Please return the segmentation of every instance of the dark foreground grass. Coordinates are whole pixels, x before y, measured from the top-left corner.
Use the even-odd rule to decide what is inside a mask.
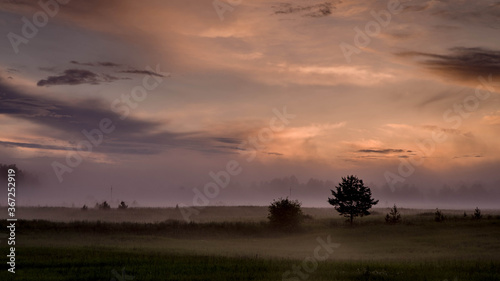
[[[430,262],[420,261],[416,262],[342,261],[328,261],[320,262],[314,271],[307,273],[302,268],[302,274],[307,274],[307,278],[301,278],[296,275],[291,274],[287,279],[283,279],[283,274],[294,266],[300,266],[303,261],[286,259],[267,259],[256,257],[234,257],[191,255],[181,255],[166,253],[151,253],[141,250],[118,250],[90,247],[39,247],[27,248],[19,247],[16,252],[19,257],[15,275],[7,272],[5,263],[0,274],[0,280],[111,280],[139,280],[340,280],[344,281],[355,280],[403,280],[407,281],[418,280],[466,280],[471,281],[480,280],[487,281],[500,280],[500,263],[488,261],[438,261]],[[2,253],[7,250],[2,248]]]
[[[285,232],[270,228],[266,223],[254,222],[234,222],[188,223],[171,220],[155,223],[118,223],[85,221],[61,222],[19,220],[16,226],[16,275],[8,273],[5,257],[0,273],[0,280],[115,280],[119,281],[142,280],[353,280],[473,280],[500,280],[500,222],[497,218],[475,221],[461,217],[450,217],[444,222],[436,223],[431,216],[408,216],[403,223],[396,225],[387,225],[381,217],[360,221],[351,227],[342,221],[318,220],[308,220],[298,232]],[[311,273],[302,268],[304,258],[311,256],[318,245],[315,238],[331,236],[333,242],[342,244],[330,258],[335,259],[320,262],[316,265],[308,263]],[[283,278],[285,272],[292,271],[294,267],[300,267],[302,276],[291,274]],[[5,254],[10,251],[3,245],[0,252]],[[0,227],[5,228],[5,222],[0,222]]]

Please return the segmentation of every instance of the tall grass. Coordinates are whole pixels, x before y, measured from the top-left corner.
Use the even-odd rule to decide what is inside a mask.
[[[179,255],[164,253],[149,253],[145,251],[122,251],[94,248],[52,248],[39,247],[35,248],[20,248],[19,252],[23,257],[19,262],[19,267],[15,276],[3,269],[0,273],[0,280],[24,280],[28,281],[61,280],[81,281],[118,279],[113,275],[113,270],[121,275],[122,273],[137,280],[281,280],[284,272],[291,270],[293,266],[300,266],[300,261],[285,259],[268,259],[256,257],[233,257],[194,255]],[[489,281],[500,280],[500,262],[445,261],[435,262],[381,262],[359,261],[346,262],[326,261],[320,263],[314,272],[308,273],[302,270],[302,274],[307,274],[307,280],[340,280],[344,281],[359,280],[401,280],[408,281],[419,280],[446,280]],[[304,280],[295,275],[290,275],[290,279],[284,280]]]

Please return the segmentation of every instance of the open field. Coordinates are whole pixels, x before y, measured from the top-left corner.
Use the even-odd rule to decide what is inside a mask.
[[[266,207],[211,207],[201,212],[198,219],[205,222],[187,223],[172,218],[176,209],[137,209],[101,211],[95,210],[84,211],[64,208],[20,208],[18,217],[29,219],[18,222],[17,237],[16,280],[119,280],[112,271],[134,276],[134,280],[282,280],[284,273],[303,263],[304,259],[314,257],[315,249],[321,246],[320,240],[338,244],[330,253],[323,247],[320,255],[327,255],[326,260],[308,264],[310,271],[301,270],[301,275],[289,274],[285,280],[500,280],[500,217],[498,211],[483,210],[484,219],[477,221],[463,215],[463,210],[443,211],[448,218],[443,222],[434,222],[433,210],[403,210],[403,223],[388,226],[384,221],[385,209],[375,209],[374,215],[356,220],[355,226],[348,225],[330,209],[303,209],[314,218],[305,221],[302,229],[289,233],[270,228],[265,222]],[[11,280],[4,264],[5,269],[0,274],[0,280]],[[2,243],[1,253],[7,253],[6,244]],[[46,218],[52,216],[53,221],[30,220]]]

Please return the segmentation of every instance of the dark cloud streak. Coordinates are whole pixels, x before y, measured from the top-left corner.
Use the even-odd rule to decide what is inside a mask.
[[[44,86],[67,85],[75,85],[86,84],[95,85],[99,84],[103,82],[111,82],[124,79],[105,74],[100,75],[87,70],[79,69],[66,69],[63,74],[56,76],[50,76],[45,79],[38,81],[37,86]]]
[[[98,62],[94,63],[86,62],[80,62],[73,60],[69,62],[72,64],[84,66],[96,66],[113,67],[119,67],[123,65],[111,62]]]
[[[382,154],[397,153],[401,153],[406,152],[405,150],[401,149],[363,149],[361,150],[357,150],[357,152],[366,153],[378,153]]]
[[[2,145],[8,147],[13,147],[32,148],[40,149],[55,150],[67,150],[71,148],[67,147],[58,146],[50,145],[45,145],[33,143],[28,143],[12,142],[0,141],[0,145]]]
[[[119,73],[139,74],[149,75],[154,76],[161,77],[165,77],[165,76],[155,72],[146,70],[141,70],[133,69],[131,70],[127,70],[119,71]]]
[[[294,5],[290,3],[281,3],[272,7],[274,10],[274,14],[278,15],[283,14],[301,14],[305,17],[312,17],[314,18],[327,16],[331,14],[334,7],[332,2],[325,2],[320,4],[310,5],[306,6]]]
[[[423,58],[423,60],[417,60],[417,63],[430,70],[445,77],[462,81],[464,80],[477,82],[479,76],[487,77],[491,75],[495,76],[500,75],[500,51],[486,49],[478,47],[474,48],[456,47],[449,49],[450,53],[446,55],[418,52],[409,52],[399,53],[398,55],[402,57],[419,58]]]

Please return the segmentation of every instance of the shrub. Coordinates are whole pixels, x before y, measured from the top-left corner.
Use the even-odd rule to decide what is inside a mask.
[[[472,216],[473,219],[476,220],[480,220],[482,217],[482,215],[480,210],[477,206],[476,208],[473,215]]]
[[[394,205],[392,209],[391,207],[390,213],[387,214],[385,218],[385,221],[388,223],[399,223],[401,220],[401,216],[399,211],[398,210],[396,205]]]
[[[119,204],[118,209],[127,209],[128,208],[128,204],[127,206],[124,201],[121,201],[120,206]]]
[[[96,203],[96,208],[103,210],[109,210],[111,208],[109,204],[105,201],[104,202],[100,204],[98,203]]]
[[[435,215],[435,221],[437,222],[441,222],[445,220],[445,216],[443,214],[440,210],[436,208],[436,212],[434,213]]]
[[[289,229],[293,229],[298,227],[303,220],[304,216],[301,209],[301,203],[297,200],[292,200],[279,198],[278,200],[274,200],[268,208],[269,212],[268,218],[272,226],[280,228]]]

